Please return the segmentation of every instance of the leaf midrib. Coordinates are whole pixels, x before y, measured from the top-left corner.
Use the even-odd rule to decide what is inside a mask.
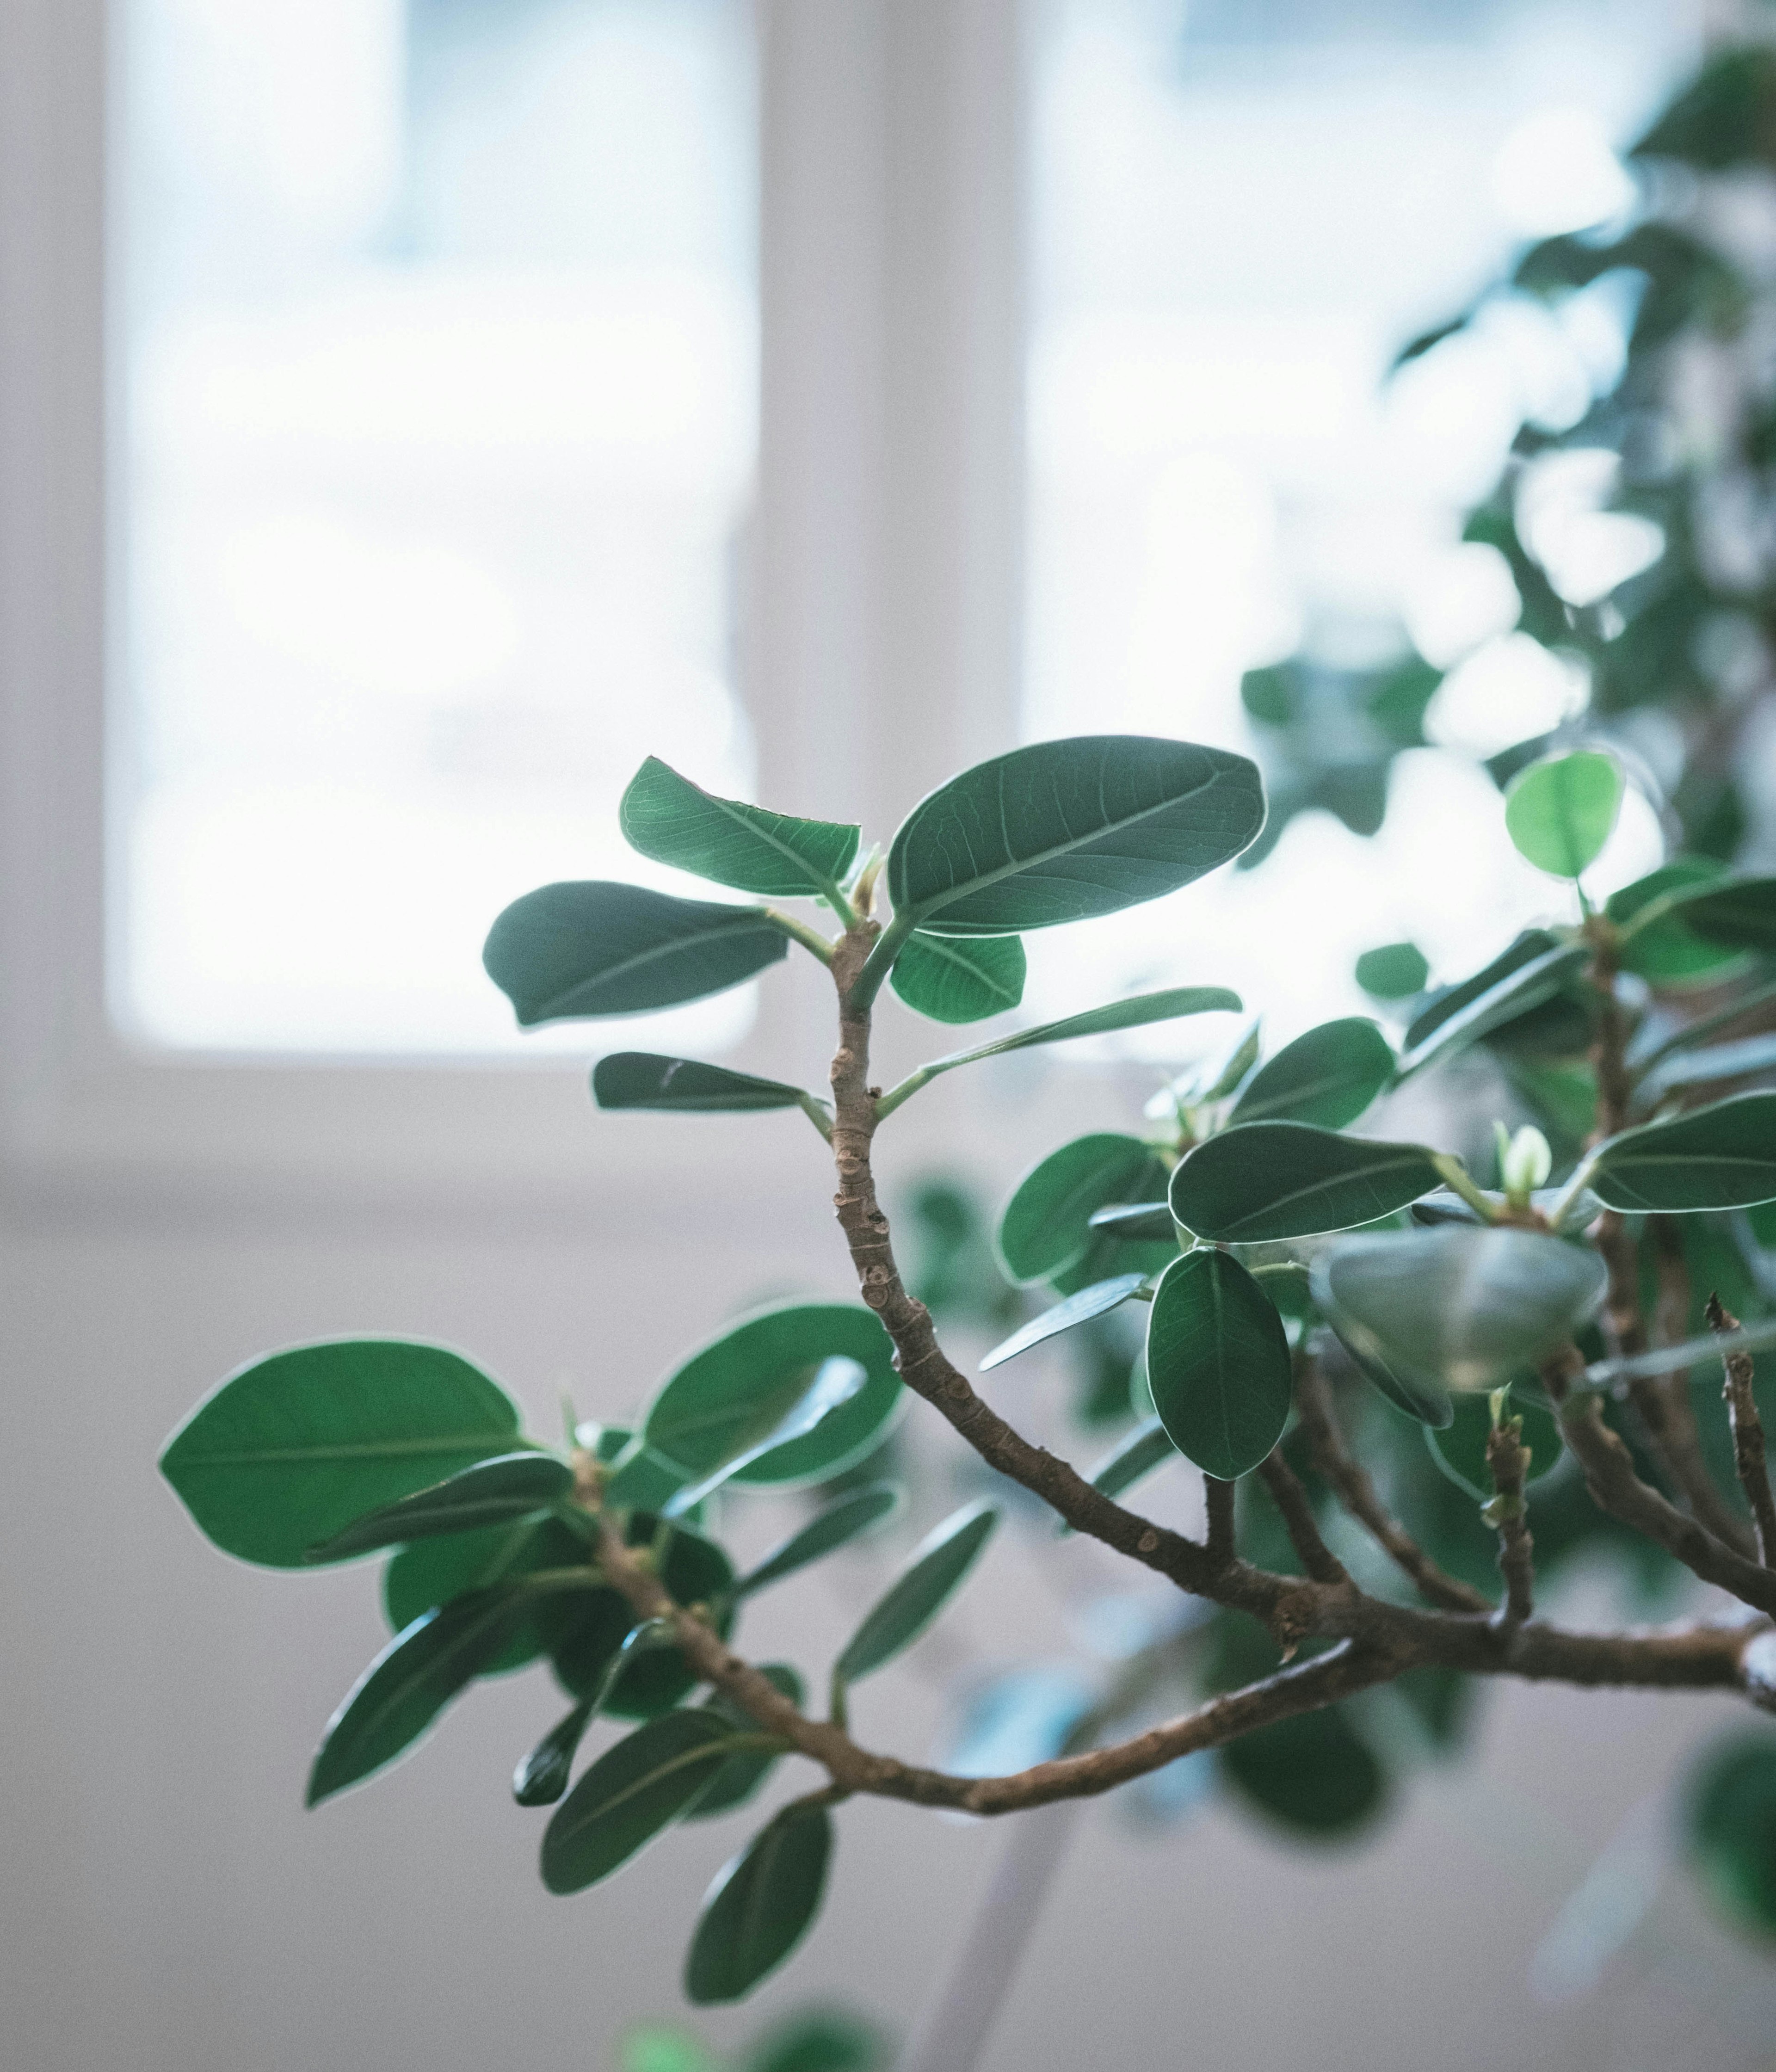
[[[781,939],[779,932],[758,907],[735,906],[731,911],[737,920],[704,924],[695,932],[678,935],[652,945],[570,985],[537,1003],[545,1011],[558,1009],[565,1003],[591,995],[629,974],[662,959],[696,949],[725,937],[759,931]]]

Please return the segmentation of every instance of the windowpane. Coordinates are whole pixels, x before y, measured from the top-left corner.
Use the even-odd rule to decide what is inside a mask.
[[[622,784],[649,750],[720,787],[748,786],[751,748],[733,684],[734,597],[754,441],[754,122],[746,0],[310,0],[292,8],[225,0],[127,0],[120,258],[125,315],[121,532],[125,577],[113,791],[113,1012],[132,1034],[171,1046],[363,1051],[496,1049],[518,1039],[478,960],[487,925],[506,900],[548,879],[619,874],[671,882],[622,847],[614,816]],[[750,991],[622,1028],[622,1039],[721,1046],[746,1026]]]
[[[1550,352],[1503,337],[1429,360],[1388,388],[1384,370],[1408,338],[1460,310],[1527,238],[1593,224],[1623,206],[1626,182],[1610,147],[1631,140],[1691,56],[1689,9],[1663,0],[1056,0],[1044,13],[1034,125],[1034,292],[1030,372],[1029,681],[1024,725],[1030,738],[1119,727],[1252,749],[1238,693],[1242,672],[1305,647],[1331,665],[1366,666],[1403,648],[1408,626],[1440,664],[1498,602],[1483,558],[1457,549],[1463,509],[1491,487],[1524,409],[1573,421],[1585,402],[1585,353],[1611,352],[1612,312],[1592,309],[1593,335]],[[1251,874],[1223,873],[1164,911],[1074,932],[1042,975],[1048,1004],[1172,973],[1239,985],[1284,1036],[1330,1013],[1368,1010],[1350,969],[1359,951],[1402,936],[1456,960],[1548,907],[1549,882],[1517,861],[1503,834],[1495,790],[1469,758],[1424,749],[1399,758],[1388,824],[1367,841],[1319,811],[1292,820],[1272,857]],[[1468,703],[1498,712],[1515,741],[1572,687],[1533,676],[1546,655],[1509,642],[1506,620]],[[1632,875],[1657,843],[1650,812],[1618,837],[1618,876]]]

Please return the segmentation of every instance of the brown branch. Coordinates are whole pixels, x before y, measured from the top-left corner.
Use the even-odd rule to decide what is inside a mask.
[[[1736,1471],[1754,1519],[1758,1554],[1765,1568],[1776,1567],[1776,1500],[1773,1500],[1764,1436],[1754,1392],[1754,1364],[1751,1354],[1742,1352],[1725,1355],[1724,1392],[1734,1448]],[[1716,1293],[1710,1293],[1704,1313],[1710,1328],[1718,1333],[1738,1330],[1739,1321],[1724,1308]]]
[[[1480,1591],[1446,1573],[1383,1505],[1367,1469],[1350,1453],[1338,1424],[1329,1384],[1318,1360],[1308,1356],[1297,1362],[1296,1384],[1297,1406],[1310,1442],[1315,1466],[1350,1515],[1362,1525],[1427,1600],[1443,1610],[1461,1614],[1486,1614],[1491,1607]]]
[[[1716,1482],[1704,1455],[1686,1369],[1678,1369],[1646,1388],[1657,1395],[1663,1415],[1662,1453],[1677,1488],[1697,1519],[1722,1542],[1749,1559],[1758,1552],[1751,1534]],[[1661,1346],[1675,1344],[1688,1336],[1692,1289],[1677,1218],[1667,1215],[1651,1217],[1649,1226],[1654,1242],[1659,1292],[1653,1322],[1654,1335]]]
[[[1274,1449],[1260,1465],[1258,1471],[1278,1510],[1295,1551],[1307,1575],[1316,1582],[1353,1590],[1355,1587],[1346,1571],[1325,1543],[1305,1489],[1278,1450]]]
[[[1528,1620],[1533,1614],[1533,1539],[1527,1523],[1526,1490],[1529,1453],[1522,1443],[1523,1421],[1520,1416],[1493,1425],[1487,1439],[1486,1456],[1495,1494],[1483,1512],[1497,1529],[1500,1543],[1497,1562],[1506,1585],[1506,1599],[1496,1617],[1502,1626],[1515,1628]]]

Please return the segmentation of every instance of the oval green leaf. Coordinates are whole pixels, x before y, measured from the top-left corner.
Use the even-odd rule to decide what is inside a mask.
[[[797,1803],[784,1809],[721,1872],[705,1898],[687,1957],[684,1989],[693,2004],[722,2004],[740,2000],[787,1959],[812,1925],[823,1897],[832,1845],[832,1823],[824,1807]]]
[[[1122,1240],[1149,1243],[1172,1240],[1175,1242],[1177,1231],[1168,1202],[1162,1201],[1154,1203],[1119,1204],[1094,1211],[1089,1220],[1089,1227]]]
[[[1179,1257],[1164,1272],[1153,1296],[1145,1345],[1148,1379],[1156,1411],[1174,1445],[1206,1472],[1222,1480],[1234,1480],[1264,1460],[1282,1435],[1293,1402],[1291,1359],[1283,1319],[1253,1277],[1230,1256],[1211,1248],[1200,1248]]]
[[[649,1718],[678,1704],[697,1681],[690,1665],[676,1646],[652,1646],[636,1651],[610,1684],[609,1672],[636,1626],[627,1601],[614,1590],[601,1589],[576,1596],[552,1643],[551,1658],[557,1679],[574,1698],[597,1700],[602,1712],[619,1717]],[[673,1529],[661,1566],[661,1580],[677,1604],[706,1606],[710,1623],[724,1638],[733,1626],[733,1568],[723,1551],[712,1541],[680,1524]],[[631,1545],[646,1545],[653,1540],[659,1521],[647,1514],[635,1514],[628,1523],[627,1538]]]
[[[1216,1752],[1220,1769],[1244,1799],[1268,1819],[1293,1835],[1315,1840],[1335,1840],[1359,1830],[1383,1809],[1388,1794],[1388,1777],[1380,1762],[1338,1708],[1328,1708],[1277,1721],[1240,1737]]]
[[[493,1457],[443,1481],[372,1511],[310,1551],[306,1558],[312,1563],[330,1562],[362,1552],[438,1536],[472,1531],[485,1527],[513,1523],[528,1515],[552,1507],[571,1494],[574,1482],[571,1470],[554,1456],[534,1451]]]
[[[1580,750],[1543,758],[1517,774],[1507,789],[1505,813],[1507,830],[1519,853],[1536,867],[1552,875],[1576,881],[1599,854],[1617,824],[1625,788],[1623,769],[1614,756],[1597,750]]]
[[[1229,1117],[1230,1126],[1264,1120],[1294,1120],[1338,1130],[1356,1120],[1388,1086],[1396,1068],[1393,1050],[1375,1023],[1363,1018],[1346,1018],[1318,1026],[1292,1042],[1263,1065],[1243,1088]]]
[[[222,1550],[250,1561],[287,1568],[306,1565],[309,1550],[369,1512],[490,1457],[510,1453],[519,1434],[519,1411],[495,1382],[460,1355],[441,1346],[396,1339],[344,1339],[299,1346],[253,1363],[228,1379],[192,1412],[162,1449],[159,1467],[200,1528]]]
[[[1392,1001],[1410,998],[1422,991],[1429,980],[1429,966],[1422,952],[1412,942],[1402,942],[1379,947],[1359,955],[1354,971],[1359,985],[1374,999]]]
[[[712,1782],[738,1737],[731,1724],[705,1710],[669,1712],[643,1725],[598,1758],[583,1774],[549,1823],[541,1846],[541,1881],[551,1893],[564,1895],[582,1891],[609,1877],[686,1811]]]
[[[832,1358],[857,1361],[868,1376],[863,1388],[824,1420],[816,1431],[775,1448],[738,1470],[734,1479],[747,1486],[778,1487],[832,1475],[864,1455],[878,1440],[901,1397],[892,1344],[877,1316],[859,1303],[787,1301],[754,1313],[693,1354],[662,1383],[645,1413],[642,1430],[649,1447],[685,1471],[687,1478],[708,1475],[732,1456],[738,1435],[755,1433],[760,1403],[778,1391],[804,1389],[820,1363]]]
[[[512,1001],[520,1025],[649,1012],[715,994],[742,983],[787,954],[787,936],[758,908],[685,900],[619,882],[586,881],[547,885],[509,905],[495,921],[483,952],[487,972]]]
[[[1776,1198],[1776,1092],[1753,1092],[1730,1098],[1668,1120],[1624,1131],[1597,1148],[1588,1168],[1589,1185],[1605,1206],[1621,1211],[1676,1213],[1747,1207]]]
[[[1145,1262],[1112,1262],[1116,1240],[1092,1230],[1091,1218],[1106,1205],[1146,1202],[1166,1189],[1166,1166],[1151,1147],[1129,1135],[1104,1133],[1075,1139],[1043,1159],[1019,1182],[1002,1213],[997,1237],[999,1252],[1010,1276],[1023,1284],[1051,1277],[1067,1268],[1103,1258],[1104,1268],[1085,1276],[1087,1281],[1108,1277],[1120,1265]]]
[[[855,858],[861,832],[857,826],[786,816],[708,792],[652,755],[644,761],[623,794],[619,821],[630,845],[644,856],[726,886],[767,898],[824,895],[836,889]]]
[[[868,1371],[857,1361],[839,1355],[822,1359],[811,1370],[760,1393],[750,1418],[732,1428],[724,1457],[711,1470],[674,1494],[663,1510],[668,1518],[682,1515],[746,1467],[787,1445],[819,1433],[837,1411],[858,1395],[869,1382]]]
[[[387,1564],[383,1578],[384,1611],[392,1632],[398,1633],[428,1610],[440,1608],[473,1591],[518,1581],[539,1571],[590,1566],[589,1543],[557,1517],[549,1516],[467,1533],[421,1540],[401,1548]],[[515,1623],[504,1647],[479,1673],[491,1676],[523,1667],[546,1651],[572,1619],[574,1599],[552,1596],[531,1603]]]
[[[1724,867],[1709,859],[1679,857],[1611,895],[1605,904],[1606,916],[1626,933],[1618,952],[1622,968],[1661,986],[1694,985],[1710,981],[1745,954],[1742,948],[1711,942],[1689,927],[1680,903],[1667,910],[1663,903],[1675,895],[1693,894],[1721,885]]]
[[[708,1063],[653,1054],[619,1052],[600,1059],[592,1070],[591,1085],[594,1101],[602,1109],[683,1112],[750,1112],[803,1106],[811,1097],[798,1087]]]
[[[582,1701],[565,1716],[516,1767],[513,1778],[513,1794],[519,1805],[532,1807],[557,1803],[566,1790],[574,1760],[595,1710],[591,1701]]]
[[[972,939],[915,932],[901,948],[890,976],[894,991],[907,1005],[935,1020],[951,1025],[972,1022],[1010,1009],[1022,1001],[1028,963],[1021,939],[1015,935],[988,936]]]
[[[1091,1319],[1106,1314],[1129,1299],[1147,1279],[1145,1274],[1133,1272],[1090,1285],[1046,1310],[996,1346],[980,1361],[979,1371],[988,1372],[1035,1346]]]
[[[862,1621],[838,1659],[833,1674],[846,1684],[853,1684],[886,1664],[923,1635],[961,1584],[985,1548],[1000,1518],[997,1507],[976,1501],[964,1506],[939,1523],[913,1552],[898,1576]]]
[[[893,838],[886,876],[896,917],[942,934],[999,935],[1095,918],[1171,892],[1238,855],[1259,833],[1265,809],[1257,767],[1244,757],[1179,742],[1133,736],[1095,736],[1036,744],[981,763],[938,788],[916,808]]]
[[[1769,952],[1776,949],[1776,876],[1737,881],[1685,902],[1679,911],[1688,927],[1712,943],[1734,948]]]
[[[1173,1215],[1185,1228],[1208,1240],[1247,1244],[1289,1239],[1351,1227],[1388,1215],[1440,1186],[1441,1177],[1424,1146],[1349,1137],[1299,1122],[1258,1122],[1211,1137],[1186,1154],[1172,1176],[1169,1199]]]
[[[878,1527],[901,1507],[904,1494],[892,1484],[876,1484],[841,1495],[816,1514],[734,1584],[732,1594],[737,1601],[776,1583]]]
[[[1448,1058],[1555,999],[1582,970],[1589,954],[1583,945],[1560,944],[1541,931],[1528,931],[1482,970],[1458,985],[1439,991],[1408,1026],[1397,1068],[1403,1079],[1438,1059]]]

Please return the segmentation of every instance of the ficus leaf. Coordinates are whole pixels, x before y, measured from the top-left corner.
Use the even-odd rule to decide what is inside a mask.
[[[1375,999],[1386,1001],[1408,999],[1423,990],[1429,979],[1429,964],[1421,950],[1408,941],[1378,947],[1358,956],[1354,971],[1359,985]]]
[[[690,1478],[690,1472],[648,1446],[642,1437],[637,1434],[612,1463],[613,1472],[603,1490],[604,1502],[614,1508],[661,1512]]]
[[[1141,1272],[1133,1272],[1095,1283],[1068,1297],[1022,1327],[980,1359],[979,1371],[988,1372],[1050,1338],[1110,1311],[1130,1298],[1147,1277]]]
[[[384,1614],[392,1632],[398,1633],[428,1610],[441,1607],[472,1591],[516,1581],[539,1571],[590,1566],[592,1557],[587,1541],[557,1517],[550,1515],[467,1533],[422,1539],[401,1547],[389,1560],[382,1577]],[[524,1666],[550,1647],[555,1636],[571,1619],[574,1599],[550,1597],[530,1604],[520,1614],[499,1654],[478,1673],[483,1675],[499,1675]]]
[[[1556,997],[1581,971],[1589,954],[1583,944],[1559,943],[1542,931],[1527,931],[1480,972],[1457,985],[1437,992],[1407,1028],[1398,1067],[1401,1078],[1417,1071],[1436,1059],[1446,1059]]]
[[[560,1720],[517,1766],[513,1778],[513,1794],[519,1805],[532,1807],[556,1803],[565,1793],[577,1752],[594,1714],[592,1702],[582,1701]]]
[[[803,1106],[810,1097],[796,1087],[704,1063],[646,1053],[618,1053],[599,1059],[592,1071],[591,1084],[594,1101],[603,1110],[634,1109],[671,1112],[744,1112]]]
[[[1229,1117],[1230,1125],[1270,1120],[1289,1120],[1338,1130],[1356,1120],[1387,1087],[1393,1075],[1396,1062],[1392,1047],[1375,1023],[1363,1018],[1348,1018],[1322,1024],[1297,1038],[1266,1062],[1244,1087]]]
[[[610,1684],[610,1671],[637,1623],[627,1601],[612,1589],[600,1589],[576,1597],[553,1642],[550,1655],[557,1679],[570,1696],[598,1700],[601,1712],[621,1717],[648,1718],[679,1703],[697,1680],[680,1650],[673,1646],[636,1651]],[[733,1569],[721,1547],[680,1523],[672,1531],[659,1572],[676,1603],[707,1607],[709,1622],[724,1638],[733,1626]],[[627,1538],[631,1545],[646,1545],[655,1539],[658,1520],[639,1512],[629,1520]]]
[[[1720,886],[1725,875],[1722,865],[1706,858],[1677,857],[1610,896],[1605,909],[1607,918],[1626,932],[1617,952],[1622,968],[1661,986],[1694,985],[1708,981],[1745,953],[1741,948],[1709,941],[1688,925],[1681,903],[1667,911],[1655,913],[1635,927],[1636,919],[1673,895],[1695,893]]]
[[[1552,875],[1577,880],[1601,852],[1616,825],[1626,786],[1622,767],[1613,755],[1592,750],[1577,750],[1540,760],[1518,774],[1507,789],[1505,813],[1507,830],[1519,853],[1537,868]]]
[[[707,1893],[687,1957],[684,1980],[685,1995],[695,2004],[721,2004],[740,2000],[787,1959],[812,1923],[824,1895],[832,1844],[832,1823],[825,1807],[802,1802],[783,1809],[723,1869]]]
[[[1690,1857],[1712,1899],[1736,1926],[1769,1942],[1776,1937],[1776,1737],[1766,1732],[1737,1733],[1710,1748],[1690,1781],[1686,1794],[1686,1840]]]
[[[535,1451],[493,1457],[439,1482],[374,1510],[308,1552],[307,1560],[317,1563],[341,1560],[354,1554],[426,1538],[510,1523],[557,1503],[571,1494],[574,1482],[570,1469],[554,1456]]]
[[[1167,1201],[1152,1203],[1116,1204],[1094,1211],[1089,1220],[1089,1227],[1122,1240],[1150,1243],[1176,1239],[1176,1227]]]
[[[1442,1179],[1431,1153],[1420,1145],[1354,1138],[1298,1122],[1257,1122],[1211,1137],[1187,1153],[1172,1175],[1169,1201],[1177,1222],[1205,1240],[1244,1244],[1289,1239],[1346,1228],[1378,1219],[1436,1188]]]
[[[844,878],[857,853],[861,832],[857,826],[797,818],[709,794],[655,757],[648,757],[629,783],[619,812],[624,837],[639,853],[718,883],[767,898],[824,895]]]
[[[1035,744],[982,763],[939,787],[915,808],[893,838],[886,876],[896,917],[942,934],[999,935],[1093,918],[1171,892],[1239,854],[1258,834],[1264,810],[1257,768],[1244,757],[1179,742],[1132,736],[1095,736]]]
[[[1041,1161],[1018,1185],[1001,1215],[997,1238],[1000,1255],[1013,1279],[1025,1283],[1046,1278],[1090,1256],[1096,1260],[1100,1244],[1108,1261],[1114,1240],[1094,1236],[1090,1221],[1094,1212],[1106,1205],[1148,1201],[1164,1190],[1167,1177],[1164,1163],[1150,1146],[1128,1135],[1104,1133],[1075,1139]],[[1104,1278],[1115,1268],[1108,1266],[1089,1279]]]
[[[1769,952],[1776,949],[1776,876],[1736,881],[1684,902],[1678,911],[1688,928],[1709,942],[1734,948]]]
[[[493,1380],[458,1355],[439,1346],[392,1339],[341,1339],[296,1347],[253,1363],[228,1379],[192,1412],[162,1449],[159,1467],[199,1526],[219,1548],[245,1560],[285,1568],[305,1565],[309,1551],[367,1513],[490,1457],[511,1453],[519,1436],[518,1408]]]
[[[739,1737],[731,1724],[705,1710],[668,1712],[643,1724],[599,1757],[584,1773],[550,1820],[541,1845],[542,1882],[551,1893],[562,1895],[582,1891],[612,1874],[689,1808],[713,1781]]]
[[[783,1751],[782,1748],[751,1747],[730,1756],[685,1815],[688,1820],[698,1821],[725,1815],[751,1800]],[[794,1706],[801,1708],[805,1696],[801,1679],[794,1668],[785,1663],[760,1664],[760,1673]],[[755,1737],[760,1730],[750,1716],[719,1692],[709,1700],[709,1709],[740,1733]]]
[[[940,1523],[915,1548],[894,1581],[863,1620],[838,1658],[834,1673],[845,1684],[853,1684],[882,1667],[921,1637],[960,1585],[983,1550],[1001,1515],[996,1507],[977,1501],[964,1506]]]
[[[878,1527],[901,1507],[904,1494],[896,1486],[885,1483],[869,1486],[837,1497],[738,1580],[731,1593],[737,1600],[767,1588]]]
[[[1280,1314],[1252,1276],[1227,1253],[1205,1247],[1185,1254],[1167,1268],[1153,1294],[1146,1342],[1147,1374],[1156,1411],[1174,1445],[1207,1473],[1229,1482],[1251,1470],[1268,1454],[1282,1435],[1293,1402],[1292,1368],[1287,1337]]]
[[[1022,1001],[1028,963],[1021,939],[1016,935],[960,938],[915,932],[901,947],[890,977],[894,991],[907,1005],[934,1020],[951,1025],[972,1022],[1011,1009]]]
[[[515,901],[495,919],[483,952],[487,972],[511,1001],[521,1026],[557,1020],[626,1015],[656,1010],[718,993],[744,981],[787,954],[787,936],[758,908],[681,899],[648,889],[606,880],[549,884]]]
[[[1337,1838],[1361,1828],[1382,1809],[1388,1794],[1388,1779],[1383,1766],[1338,1708],[1330,1708],[1272,1723],[1234,1741],[1216,1752],[1219,1767],[1243,1798],[1268,1819],[1291,1833],[1318,1840]]]
[[[836,1412],[858,1395],[869,1382],[868,1371],[857,1361],[841,1355],[826,1358],[810,1369],[787,1375],[775,1386],[760,1393],[746,1420],[730,1425],[724,1457],[695,1481],[675,1494],[663,1510],[668,1518],[683,1515],[742,1470],[793,1442],[816,1435]],[[841,1444],[836,1456],[841,1458],[845,1449]]]
[[[1585,1169],[1589,1186],[1607,1207],[1624,1212],[1681,1212],[1745,1207],[1776,1198],[1776,1092],[1742,1094],[1674,1118],[1626,1130],[1599,1145]]]

